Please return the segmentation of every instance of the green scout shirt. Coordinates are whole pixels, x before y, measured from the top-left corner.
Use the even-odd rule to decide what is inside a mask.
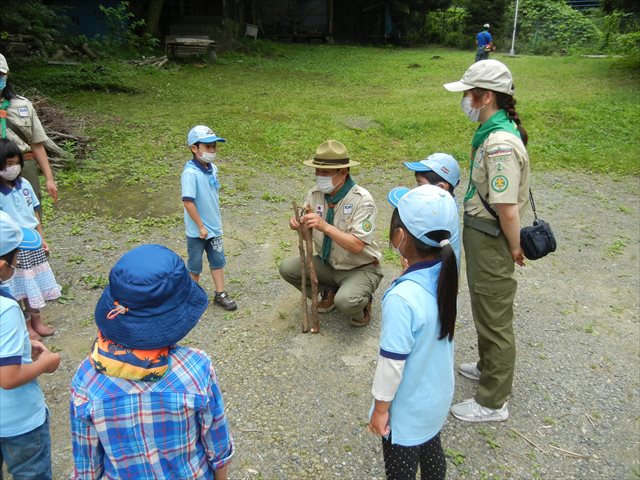
[[[19,96],[12,99],[7,110],[7,139],[16,143],[20,150],[24,153],[31,151],[31,145],[44,142],[47,138],[45,131],[32,104],[28,99]],[[19,132],[13,131],[18,128]]]
[[[498,203],[511,204],[517,204],[521,219],[529,204],[529,161],[528,154],[521,140],[517,136],[505,131],[496,131],[491,133],[477,150],[474,159],[472,174],[472,181],[476,184],[477,193],[465,202],[464,208],[466,213],[472,216],[492,220],[496,220],[483,205],[478,195],[482,195],[490,206]]]
[[[361,240],[365,245],[362,251],[358,254],[350,252],[333,241],[329,258],[329,263],[335,270],[350,270],[379,261],[382,255],[378,246],[374,240],[374,235],[377,211],[373,198],[367,190],[359,186],[355,185],[342,200],[335,205],[333,225],[342,232],[349,233]],[[313,212],[325,219],[328,208],[324,193],[320,192],[316,187],[309,191],[305,200],[305,206],[309,206]],[[323,232],[313,229],[313,238],[316,252],[321,255],[324,237]]]

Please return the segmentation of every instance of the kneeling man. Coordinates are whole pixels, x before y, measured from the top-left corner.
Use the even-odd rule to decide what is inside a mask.
[[[350,160],[346,147],[336,140],[327,140],[316,149],[314,158],[302,163],[315,169],[316,186],[308,192],[304,205],[307,213],[302,216],[299,223],[294,216],[289,221],[290,229],[311,228],[316,254],[313,259],[322,298],[318,306],[321,313],[329,312],[335,307],[350,318],[354,327],[366,326],[370,322],[372,296],[383,276],[379,263],[381,256],[380,249],[373,239],[375,228],[377,210],[371,194],[353,181],[349,168],[360,163]],[[279,268],[282,278],[300,290],[302,282],[299,257],[284,259]],[[307,280],[307,296],[311,296],[310,280]]]

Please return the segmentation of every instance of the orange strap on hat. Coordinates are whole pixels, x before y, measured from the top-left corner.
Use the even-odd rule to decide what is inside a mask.
[[[107,315],[107,319],[111,320],[121,314],[123,315],[127,313],[129,310],[128,308],[121,305],[116,301],[114,301],[115,308],[110,311]]]

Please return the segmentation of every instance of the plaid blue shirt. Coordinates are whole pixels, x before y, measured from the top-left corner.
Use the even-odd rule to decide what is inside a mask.
[[[214,479],[214,470],[221,468],[229,462],[234,450],[224,411],[223,401],[210,358],[200,350],[182,347],[177,347],[170,352],[169,371],[157,382],[132,381],[97,373],[88,358],[83,361],[72,381],[70,412],[74,467],[73,479]]]

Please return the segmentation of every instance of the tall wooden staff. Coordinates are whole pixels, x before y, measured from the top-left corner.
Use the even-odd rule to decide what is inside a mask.
[[[319,333],[318,300],[318,283],[317,276],[313,262],[313,251],[312,230],[304,227],[301,222],[301,217],[306,213],[304,209],[298,207],[295,201],[293,202],[294,214],[296,219],[300,225],[298,229],[299,243],[299,248],[302,280],[301,281],[301,297],[302,307],[304,311],[303,324],[303,333],[309,332],[309,316],[307,308],[306,293],[306,277],[308,273],[311,284],[311,333]],[[305,253],[305,244],[306,246],[306,256]]]

